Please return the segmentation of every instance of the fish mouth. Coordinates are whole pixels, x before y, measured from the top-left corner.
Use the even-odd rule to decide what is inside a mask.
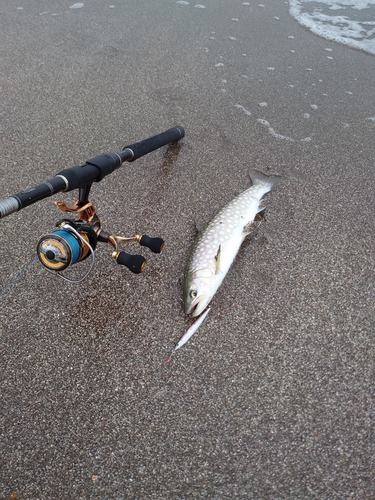
[[[198,303],[195,304],[191,306],[187,309],[185,310],[185,314],[188,315],[192,315],[194,313],[198,306]]]
[[[205,302],[203,297],[199,297],[199,299],[194,302],[186,313],[188,315],[195,317],[199,316],[201,313],[205,308],[207,304]]]
[[[198,307],[198,303],[194,305],[188,314],[192,315],[197,308]]]

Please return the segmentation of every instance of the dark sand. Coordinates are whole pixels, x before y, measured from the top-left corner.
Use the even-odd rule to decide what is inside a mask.
[[[205,0],[205,10],[167,0],[114,2],[87,0],[82,9],[68,9],[74,1],[20,1],[1,4],[1,199],[53,177],[58,171],[180,124],[187,130],[181,147],[164,148],[124,167],[93,187],[92,198],[105,228],[116,234],[130,235],[141,232],[164,237],[167,246],[161,257],[145,252],[149,263],[143,275],[135,276],[114,262],[106,245],[98,247],[95,270],[82,285],[69,285],[36,264],[1,298],[0,498],[37,499],[274,499],[375,499],[375,442],[374,183],[375,79],[375,57],[315,37],[291,19],[285,2],[252,3],[252,8],[234,0]],[[244,245],[212,304],[212,311],[196,335],[176,355],[169,366],[163,364],[191,321],[183,317],[182,272],[195,236],[193,222],[202,223],[249,184],[248,167],[283,174],[283,180],[268,197],[266,219]],[[36,242],[61,216],[50,198],[0,221],[0,280],[3,289],[34,256]],[[76,193],[56,197],[71,202]]]

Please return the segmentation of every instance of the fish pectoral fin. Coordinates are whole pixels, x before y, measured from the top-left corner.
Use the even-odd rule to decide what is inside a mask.
[[[218,274],[220,269],[220,264],[221,250],[221,246],[220,244],[216,255],[215,256],[216,265],[215,268],[215,274]]]
[[[266,206],[261,206],[263,207],[258,207],[257,214],[259,214],[259,213],[264,211],[266,208]]]

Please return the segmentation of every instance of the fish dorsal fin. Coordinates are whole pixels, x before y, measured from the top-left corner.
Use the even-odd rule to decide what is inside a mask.
[[[215,268],[215,274],[218,274],[220,269],[220,265],[221,249],[221,245],[219,245],[217,253],[215,256],[216,265]]]

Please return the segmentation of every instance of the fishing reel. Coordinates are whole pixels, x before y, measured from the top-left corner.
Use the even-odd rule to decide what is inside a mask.
[[[37,253],[40,261],[48,270],[61,272],[72,265],[85,259],[95,250],[97,242],[97,235],[93,227],[89,224],[77,221],[67,219],[63,219],[56,223],[58,229],[41,237],[37,244]]]
[[[83,204],[79,199],[71,208],[59,201],[53,202],[61,211],[79,214],[79,218],[75,220],[69,219],[62,219],[56,223],[57,229],[39,238],[37,245],[37,254],[40,261],[49,271],[56,272],[67,281],[79,282],[86,278],[93,268],[95,257],[94,252],[98,242],[109,243],[113,248],[111,255],[118,264],[126,266],[132,273],[141,273],[146,266],[146,259],[141,255],[134,255],[119,250],[117,245],[127,242],[136,242],[142,246],[148,247],[153,253],[161,253],[164,247],[164,242],[162,238],[152,238],[146,235],[136,235],[132,237],[123,237],[110,234],[102,229],[101,223],[92,204],[88,202]],[[85,275],[80,280],[73,280],[59,273],[66,270],[73,265],[90,257],[92,258],[91,266]]]

